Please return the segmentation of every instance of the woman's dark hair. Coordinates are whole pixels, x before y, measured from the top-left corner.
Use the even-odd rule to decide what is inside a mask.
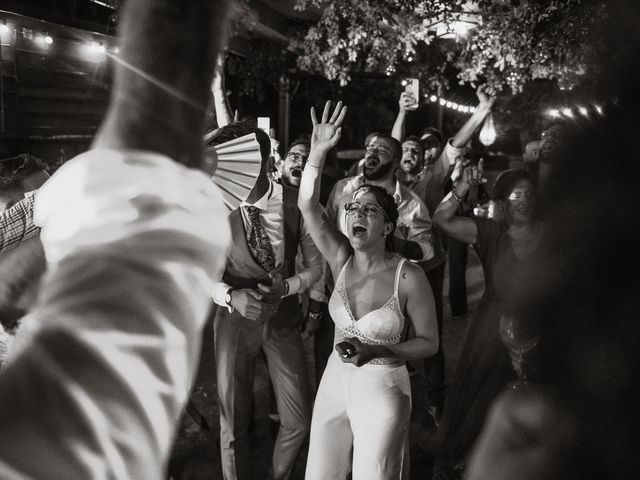
[[[536,183],[534,178],[529,171],[520,168],[503,171],[497,178],[490,195],[493,200],[505,201],[509,196],[517,183],[523,180],[530,182],[536,188]]]
[[[378,186],[365,183],[358,187],[353,194],[354,199],[360,192],[365,193],[372,193],[375,197],[377,202],[384,211],[385,220],[392,223],[392,231],[386,236],[385,243],[385,249],[391,252],[395,252],[393,237],[399,216],[397,204],[393,196],[388,193],[384,188]]]

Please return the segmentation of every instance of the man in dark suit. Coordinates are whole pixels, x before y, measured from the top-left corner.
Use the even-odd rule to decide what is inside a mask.
[[[310,385],[299,327],[302,317],[296,294],[307,289],[321,275],[322,259],[303,225],[297,206],[297,190],[284,182],[280,184],[270,181],[266,175],[270,149],[270,139],[259,129],[248,130],[240,124],[232,124],[223,128],[210,143],[218,144],[253,132],[261,148],[262,159],[261,172],[247,199],[229,217],[234,242],[228,253],[223,281],[215,286],[214,300],[218,305],[214,325],[217,383],[220,411],[222,468],[225,480],[249,479],[251,470],[248,430],[253,403],[254,363],[261,350],[266,358],[281,422],[274,448],[270,477],[276,480],[289,478],[301,446],[309,430],[311,411]],[[304,269],[295,274],[295,259],[299,245],[303,256]],[[299,155],[300,166],[292,167],[301,169],[306,159]]]

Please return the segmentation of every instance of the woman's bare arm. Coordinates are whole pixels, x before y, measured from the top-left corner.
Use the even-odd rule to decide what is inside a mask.
[[[316,119],[315,108],[311,108],[311,116],[313,124],[313,131],[311,141],[311,151],[301,179],[298,198],[298,205],[302,214],[306,227],[314,242],[330,266],[334,276],[350,254],[350,246],[348,240],[329,219],[321,207],[319,200],[321,174],[327,152],[336,145],[340,138],[342,123],[346,114],[346,109],[339,101],[329,119],[331,102],[326,102],[321,122]]]
[[[347,358],[342,358],[343,362],[352,363],[358,366],[364,365],[374,358],[394,358],[407,361],[421,359],[434,355],[437,351],[439,346],[438,327],[437,323],[434,297],[425,274],[419,266],[409,262],[405,262],[402,268],[399,286],[399,294],[404,305],[403,312],[416,334],[411,338],[394,345],[379,345],[363,344],[356,337],[346,340],[355,347],[355,354]]]

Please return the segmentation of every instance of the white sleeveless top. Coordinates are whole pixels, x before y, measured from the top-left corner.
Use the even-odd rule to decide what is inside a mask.
[[[406,320],[401,310],[398,294],[399,274],[406,259],[401,258],[396,268],[393,294],[384,305],[368,313],[359,319],[355,319],[349,303],[348,296],[344,280],[346,267],[353,257],[350,257],[343,267],[336,282],[334,290],[329,301],[328,309],[336,327],[334,345],[350,337],[356,337],[363,343],[381,345],[393,345],[401,342],[406,324]],[[373,364],[383,364],[402,363],[398,360],[387,358],[375,358],[368,363]]]

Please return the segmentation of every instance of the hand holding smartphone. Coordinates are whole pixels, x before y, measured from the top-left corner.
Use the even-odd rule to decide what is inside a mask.
[[[405,86],[405,92],[409,93],[415,100],[415,104],[414,104],[406,108],[412,110],[417,110],[419,106],[420,93],[419,90],[419,80],[414,78],[404,78]]]
[[[335,348],[338,352],[343,358],[349,358],[355,355],[356,351],[355,347],[351,343],[344,341],[337,344],[336,344]]]

